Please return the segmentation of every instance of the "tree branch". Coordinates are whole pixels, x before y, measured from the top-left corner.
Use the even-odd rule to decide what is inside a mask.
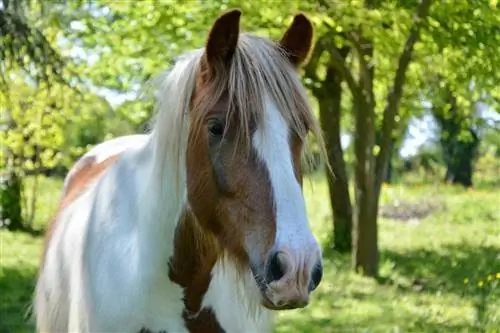
[[[305,77],[311,79],[314,83],[310,88],[315,96],[317,92],[317,88],[314,84],[318,83],[319,79],[317,75],[317,71],[318,63],[322,53],[324,52],[324,47],[320,41],[326,36],[321,36],[315,46],[312,54],[310,58],[308,63],[304,67],[304,71]]]
[[[371,84],[369,69],[371,65],[366,61],[363,46],[360,40],[360,36],[358,32],[351,31],[345,34],[345,37],[350,43],[356,51],[358,55],[360,67],[360,74],[362,78],[360,81],[364,83],[364,87],[365,91],[370,92],[374,90]]]
[[[331,60],[336,69],[340,72],[343,78],[347,83],[351,91],[351,92],[355,99],[362,99],[363,95],[361,87],[352,74],[351,70],[348,67],[345,61],[345,59],[337,48],[331,45],[332,44],[324,41],[324,46],[331,56]]]
[[[387,166],[387,163],[390,151],[392,148],[392,134],[395,124],[395,117],[398,112],[398,106],[403,93],[403,89],[406,79],[406,71],[410,63],[415,45],[419,38],[421,28],[429,12],[432,0],[422,0],[417,10],[413,25],[410,31],[403,50],[399,58],[398,65],[394,79],[393,85],[387,96],[387,104],[384,110],[380,146],[380,151],[376,161],[376,193],[379,193]]]

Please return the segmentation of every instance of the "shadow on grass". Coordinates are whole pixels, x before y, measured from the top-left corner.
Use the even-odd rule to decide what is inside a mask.
[[[0,332],[5,333],[25,333],[34,331],[34,327],[29,318],[31,311],[31,305],[33,293],[35,285],[36,271],[27,269],[23,270],[19,270],[8,267],[6,268],[2,267],[0,274]]]
[[[486,277],[487,275],[498,271],[500,266],[500,247],[492,246],[482,246],[476,247],[465,244],[459,245],[449,245],[444,247],[438,251],[434,250],[420,249],[408,251],[403,253],[389,250],[384,250],[381,254],[382,261],[391,261],[394,265],[393,272],[408,279],[413,284],[412,288],[416,287],[421,291],[434,293],[439,291],[453,293],[464,297],[465,284],[464,281],[477,281]],[[390,278],[386,279],[382,278],[379,282],[390,282]]]

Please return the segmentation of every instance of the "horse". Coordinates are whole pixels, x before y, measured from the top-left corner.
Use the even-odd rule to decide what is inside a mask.
[[[314,28],[309,18],[303,13],[296,14],[280,41],[240,31],[241,10],[235,9],[221,14],[212,24],[203,47],[184,53],[158,80],[156,116],[149,132],[119,137],[99,143],[76,162],[66,176],[56,215],[48,230],[33,299],[34,318],[37,332],[176,332],[271,332],[276,311],[306,307],[322,278],[322,253],[317,240],[310,230],[302,187],[304,158],[311,149],[309,135],[315,136],[317,143],[323,148],[322,134],[300,79],[300,69],[306,62],[313,46]]]

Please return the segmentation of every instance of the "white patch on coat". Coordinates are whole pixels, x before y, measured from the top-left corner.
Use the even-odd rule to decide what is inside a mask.
[[[232,261],[228,260],[226,256],[224,256],[217,261],[212,271],[212,278],[208,289],[203,298],[202,308],[211,308],[214,312],[217,319],[221,327],[228,333],[237,333],[241,332],[250,333],[272,333],[273,317],[272,311],[266,309],[260,304],[261,297],[255,281],[251,272],[249,271],[245,274],[241,273]]]

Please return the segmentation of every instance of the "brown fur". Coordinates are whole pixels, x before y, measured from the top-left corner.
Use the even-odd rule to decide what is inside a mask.
[[[312,26],[306,17],[298,14],[282,39],[283,45],[274,44],[267,40],[251,36],[244,37],[259,45],[267,56],[262,62],[269,61],[281,71],[272,74],[278,77],[262,77],[266,71],[256,59],[249,59],[245,53],[250,50],[244,39],[237,40],[240,12],[236,10],[223,14],[214,24],[207,39],[205,56],[202,57],[195,91],[192,98],[191,127],[188,140],[187,163],[188,187],[188,198],[193,211],[202,226],[214,233],[227,250],[244,264],[248,264],[247,254],[243,246],[246,240],[254,238],[254,248],[260,250],[261,261],[265,261],[265,256],[273,244],[275,236],[275,220],[271,187],[267,171],[251,147],[251,137],[256,128],[262,121],[265,110],[264,93],[269,93],[278,105],[289,125],[293,159],[297,179],[301,182],[301,161],[303,144],[308,131],[312,130],[321,138],[306,98],[301,92],[300,83],[294,75],[293,67],[298,65],[280,51],[284,47],[304,61],[312,42]],[[226,127],[223,138],[217,147],[211,147],[206,121],[217,117]],[[232,56],[232,62],[227,61],[228,54]],[[241,77],[235,77],[232,71],[236,71]],[[266,88],[262,82],[266,82],[270,86]]]
[[[203,231],[196,220],[195,216],[190,211],[186,211],[177,226],[174,246],[175,250],[174,255],[171,259],[169,265],[169,276],[172,281],[178,284],[185,289],[185,307],[187,312],[187,316],[197,313],[200,309],[203,295],[207,290],[210,281],[209,277],[213,266],[218,258],[221,252],[217,242],[211,234]]]
[[[225,330],[220,326],[214,313],[211,309],[203,309],[198,315],[195,319],[187,320],[187,327],[190,333],[225,333]]]
[[[200,227],[194,216],[190,211],[186,211],[180,221],[176,231],[175,244],[175,252],[169,264],[169,278],[185,289],[184,298],[185,309],[183,315],[185,321],[188,328],[191,333],[220,333],[222,329],[219,324],[216,317],[210,309],[201,309],[201,305],[203,296],[207,290],[210,282],[210,276],[213,266],[220,255],[221,251],[216,241],[211,234],[203,231]]]

